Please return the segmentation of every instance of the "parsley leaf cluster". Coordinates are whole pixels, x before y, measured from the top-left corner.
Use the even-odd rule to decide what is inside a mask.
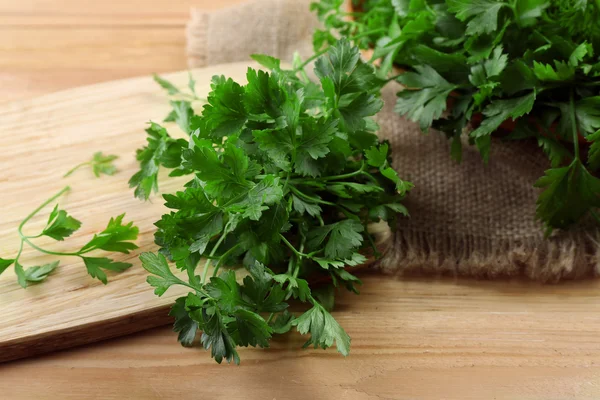
[[[589,213],[597,219],[596,210],[600,205],[600,180],[594,175],[600,166],[600,58],[600,3],[594,0],[376,0],[354,1],[354,12],[347,12],[343,0],[319,0],[311,6],[325,24],[326,30],[314,32],[314,43],[317,50],[333,44],[338,36],[345,36],[364,49],[373,48],[373,56],[369,62],[378,65],[378,75],[383,79],[395,79],[409,89],[399,92],[396,112],[420,124],[423,130],[433,127],[444,132],[452,140],[451,155],[460,161],[462,150],[461,136],[468,135],[468,141],[479,149],[484,161],[488,161],[492,137],[510,130],[509,140],[536,140],[553,165],[534,185],[544,190],[537,201],[537,217],[545,224],[547,233],[556,228],[567,228]],[[389,78],[394,64],[405,71]]]
[[[187,94],[162,78],[155,79],[175,99],[166,121],[176,122],[190,138],[174,139],[163,125],[151,123],[148,129],[148,144],[137,152],[141,170],[129,181],[138,197],[147,198],[158,188],[157,174],[160,167],[171,169],[171,176],[188,175],[190,179],[182,191],[163,195],[168,212],[156,223],[155,241],[160,247],[159,253],[144,253],[141,257],[143,266],[151,275],[148,280],[160,297],[174,284],[190,288],[189,295],[177,299],[171,311],[180,342],[186,346],[192,345],[197,337],[215,360],[239,363],[238,346],[268,347],[272,335],[285,333],[294,327],[301,333],[310,335],[305,345],[324,348],[334,345],[345,356],[349,351],[351,339],[330,313],[332,302],[331,290],[316,290],[310,283],[322,278],[353,291],[361,281],[348,269],[366,261],[365,253],[378,252],[368,228],[372,222],[387,221],[393,229],[398,213],[407,213],[401,201],[413,184],[401,179],[391,167],[388,143],[380,143],[376,135],[377,125],[371,118],[383,105],[379,95],[382,82],[376,75],[374,67],[360,59],[360,51],[346,40],[340,40],[325,51],[305,61],[297,57],[292,70],[282,68],[280,60],[263,54],[252,56],[269,71],[248,68],[245,85],[223,76],[213,76],[211,90],[201,111],[194,111],[195,93],[193,79]],[[299,316],[287,311],[290,298],[308,304],[310,308]],[[310,80],[304,68],[314,59],[316,80]],[[235,272],[235,266],[242,267],[245,273]]]
[[[124,214],[111,218],[104,230],[96,234],[83,246],[79,250],[72,252],[59,252],[45,249],[35,244],[33,240],[44,236],[49,237],[57,241],[63,241],[77,231],[82,225],[80,221],[71,216],[67,212],[56,205],[50,214],[43,230],[38,235],[28,235],[23,232],[26,223],[52,202],[69,190],[67,186],[42,204],[31,213],[22,221],[17,230],[20,238],[20,244],[18,252],[15,258],[7,259],[0,258],[0,275],[13,264],[19,285],[25,288],[29,285],[43,282],[59,265],[59,260],[47,264],[25,268],[22,264],[21,255],[25,244],[42,253],[59,257],[71,256],[81,258],[90,276],[99,280],[107,285],[107,278],[106,271],[122,272],[133,265],[129,263],[117,262],[107,257],[90,257],[88,253],[98,250],[128,254],[130,251],[139,248],[132,242],[137,239],[139,229],[131,223],[123,224]]]

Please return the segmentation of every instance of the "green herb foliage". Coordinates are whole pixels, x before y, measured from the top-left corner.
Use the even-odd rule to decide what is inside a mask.
[[[191,289],[188,295],[177,300],[171,311],[181,344],[190,346],[200,331],[200,341],[216,361],[240,362],[236,347],[268,347],[271,337],[296,327],[300,333],[310,335],[306,345],[325,348],[336,344],[338,351],[345,355],[349,352],[350,338],[328,310],[333,303],[333,298],[313,289],[308,282],[323,278],[354,291],[361,281],[345,268],[365,262],[364,251],[376,251],[367,225],[385,219],[393,228],[397,212],[407,212],[400,202],[413,185],[400,179],[390,165],[389,145],[379,142],[375,134],[377,126],[370,118],[381,109],[380,84],[373,67],[360,60],[359,49],[342,39],[322,55],[303,62],[297,58],[293,70],[283,70],[279,60],[265,55],[252,56],[270,72],[248,68],[245,86],[223,76],[213,76],[211,90],[201,112],[196,115],[189,100],[171,103],[178,116],[186,109],[182,130],[189,133],[188,140],[172,138],[164,127],[153,122],[148,129],[148,145],[137,153],[141,169],[130,181],[138,196],[146,198],[157,188],[156,174],[160,166],[172,169],[171,175],[191,175],[183,191],[164,195],[165,205],[171,210],[157,222],[156,242],[160,247],[159,254],[144,253],[141,257],[144,268],[152,275],[147,279],[160,297],[173,285],[182,285]],[[290,297],[309,304],[309,310],[297,317],[287,310]],[[309,80],[303,67],[315,59],[316,82]],[[158,77],[158,81],[171,95],[180,95],[179,88]],[[243,266],[247,275],[241,281],[232,270],[232,266]],[[196,270],[201,258],[205,260],[201,275]],[[182,280],[174,269],[185,271],[188,277]]]
[[[394,63],[408,72],[398,75],[397,80],[410,89],[399,92],[396,111],[416,122],[425,130],[432,126],[444,132],[453,140],[451,156],[460,161],[461,149],[461,136],[469,123],[474,128],[469,134],[469,141],[478,147],[484,160],[488,161],[492,135],[518,121],[509,139],[535,139],[548,156],[553,167],[534,184],[544,190],[537,201],[537,217],[546,225],[548,234],[555,228],[566,228],[590,212],[595,217],[595,209],[600,206],[600,181],[594,174],[600,165],[600,92],[600,3],[595,0],[566,1],[562,0],[456,0],[437,1],[415,0],[377,0],[355,1],[355,12],[348,13],[341,0],[321,0],[311,5],[325,24],[327,30],[315,32],[314,41],[317,50],[327,46],[339,35],[347,36],[363,49],[373,48],[372,62],[379,61],[378,75],[387,79]]]
[[[44,236],[49,237],[57,241],[62,241],[69,237],[81,227],[81,222],[69,215],[66,211],[61,209],[56,205],[50,214],[47,222],[42,232],[36,235],[26,235],[23,231],[25,224],[43,209],[63,194],[68,191],[70,187],[66,187],[46,201],[31,213],[22,221],[17,230],[21,241],[17,255],[13,258],[7,259],[0,258],[0,275],[10,266],[14,264],[14,269],[17,276],[18,283],[24,288],[31,284],[35,284],[43,281],[60,265],[58,260],[44,265],[25,268],[21,263],[22,249],[27,245],[42,253],[60,257],[67,256],[78,257],[82,259],[90,276],[98,279],[106,285],[107,281],[105,270],[121,272],[132,266],[128,263],[116,262],[106,257],[89,257],[88,253],[97,250],[102,250],[127,254],[138,247],[132,241],[137,240],[138,228],[131,223],[123,224],[124,214],[110,220],[103,231],[95,235],[85,245],[75,252],[60,252],[44,249],[35,244],[33,240]]]

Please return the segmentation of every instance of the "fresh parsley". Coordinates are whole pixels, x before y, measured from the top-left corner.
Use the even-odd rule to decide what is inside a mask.
[[[137,152],[141,170],[130,180],[137,196],[146,199],[157,187],[157,174],[160,167],[172,169],[171,175],[188,175],[190,179],[181,192],[162,195],[169,210],[156,224],[155,242],[161,247],[158,253],[142,253],[142,266],[149,272],[148,282],[160,297],[173,285],[187,286],[191,293],[176,300],[171,312],[180,343],[191,346],[200,332],[199,340],[215,360],[240,363],[237,347],[268,347],[272,335],[285,333],[295,326],[300,333],[311,335],[306,344],[325,349],[335,344],[340,353],[348,355],[351,339],[328,310],[333,306],[333,293],[315,289],[309,282],[322,278],[354,291],[361,281],[351,273],[351,267],[367,261],[361,253],[370,248],[376,250],[368,225],[383,220],[394,228],[398,212],[407,214],[401,201],[413,185],[401,179],[390,166],[391,157],[387,143],[380,143],[376,135],[377,126],[371,119],[383,106],[379,93],[383,81],[376,76],[374,67],[360,59],[359,49],[341,39],[328,49],[304,61],[296,57],[293,70],[282,69],[280,60],[264,55],[252,56],[269,71],[248,69],[246,85],[222,76],[213,76],[211,90],[201,111],[196,113],[192,103],[171,103],[173,110],[166,120],[178,123],[183,131],[189,133],[189,139],[173,139],[165,127],[152,122],[148,130],[148,145]],[[288,311],[288,302],[292,298],[309,305],[309,310],[298,316]],[[162,78],[155,79],[172,96],[183,92]],[[304,69],[310,61],[315,61],[316,80],[310,80]],[[247,275],[241,280],[234,272],[235,265],[243,267]],[[181,279],[174,269],[185,271],[188,278]]]
[[[468,134],[470,142],[478,147],[484,160],[488,161],[492,135],[507,129],[513,131],[509,139],[535,139],[551,161],[552,167],[535,185],[544,189],[537,202],[537,216],[545,225],[548,233],[557,228],[567,228],[589,213],[598,219],[595,211],[600,205],[600,188],[595,173],[599,167],[600,104],[600,2],[593,0],[570,1],[556,0],[374,0],[354,1],[354,12],[347,12],[343,0],[321,0],[313,3],[312,8],[324,23],[325,29],[314,33],[314,45],[318,51],[332,44],[340,34],[364,49],[374,48],[369,62],[377,66],[380,78],[400,81],[408,90],[399,92],[396,111],[419,124],[423,130],[433,127],[443,131],[452,141],[451,157],[461,160],[461,135]],[[390,77],[394,63],[406,72]],[[474,129],[467,133],[469,124]]]
[[[56,205],[49,216],[46,225],[38,235],[26,235],[23,231],[25,225],[44,208],[71,189],[67,186],[42,204],[31,213],[22,221],[17,230],[20,240],[19,250],[15,257],[10,259],[0,259],[0,275],[13,264],[19,285],[25,288],[31,284],[35,284],[44,281],[59,265],[59,261],[54,261],[45,265],[33,266],[26,268],[21,264],[21,257],[24,246],[27,245],[42,253],[60,257],[69,256],[82,258],[90,276],[99,279],[102,283],[107,284],[107,277],[104,271],[107,270],[121,272],[132,266],[128,263],[116,262],[107,257],[90,257],[86,254],[96,250],[102,250],[127,254],[138,247],[132,242],[137,239],[139,230],[131,223],[123,224],[124,214],[110,220],[106,228],[92,237],[85,245],[75,252],[59,252],[45,249],[35,244],[32,240],[44,236],[49,237],[57,241],[62,241],[69,237],[81,227],[81,222],[70,215]]]
[[[114,175],[117,171],[117,169],[113,162],[119,157],[115,155],[105,155],[101,152],[95,152],[91,160],[83,163],[79,164],[67,172],[63,177],[67,177],[69,176],[82,167],[86,166],[90,166],[95,177],[100,177],[101,174],[108,175]]]

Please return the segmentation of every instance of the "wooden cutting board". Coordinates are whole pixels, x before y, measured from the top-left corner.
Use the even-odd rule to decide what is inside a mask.
[[[109,274],[109,284],[105,286],[88,275],[81,260],[75,257],[62,257],[60,267],[42,284],[23,289],[18,285],[11,266],[0,278],[0,362],[106,339],[169,323],[168,307],[184,290],[171,289],[161,298],[156,297],[146,281],[146,274],[137,258],[140,252],[157,250],[153,243],[154,223],[166,209],[160,196],[154,195],[149,203],[135,199],[126,182],[138,167],[134,151],[145,144],[145,128],[148,121],[161,121],[169,110],[167,95],[149,76],[109,82],[60,92],[29,100],[0,105],[0,133],[2,140],[0,163],[0,258],[14,258],[20,244],[16,227],[31,211],[68,184],[72,190],[58,200],[61,206],[83,223],[82,228],[64,242],[56,242],[49,238],[35,239],[38,246],[57,251],[73,251],[85,244],[95,232],[101,231],[111,217],[126,212],[126,221],[133,221],[141,229],[138,242],[140,249],[128,255],[111,255],[115,260],[133,263],[133,267],[122,274]],[[205,97],[210,88],[210,80],[213,75],[222,74],[243,82],[249,63],[237,63],[193,70],[199,97]],[[119,155],[117,175],[95,178],[89,168],[79,170],[68,178],[61,178],[71,167],[89,160],[96,151]],[[57,259],[26,247],[20,261],[25,267],[44,264]],[[39,234],[53,205],[44,210],[26,226],[25,233]],[[158,180],[161,191],[171,192],[179,188],[185,179]],[[179,86],[187,86],[188,72],[163,75]],[[99,256],[107,254],[93,252]]]

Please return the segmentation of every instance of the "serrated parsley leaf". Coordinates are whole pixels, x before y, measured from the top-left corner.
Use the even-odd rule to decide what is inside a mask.
[[[232,336],[234,337],[237,345],[246,347],[251,346],[255,347],[259,346],[264,348],[269,347],[269,343],[272,333],[272,329],[265,320],[258,314],[243,308],[238,308],[234,313],[236,324],[236,328],[237,332]]]
[[[39,266],[30,267],[24,270],[25,278],[27,282],[38,283],[44,281],[49,275],[51,273],[59,266],[59,260],[54,262]]]
[[[147,252],[140,254],[140,259],[142,263],[142,267],[151,274],[154,275],[147,278],[148,283],[155,288],[154,293],[159,296],[162,296],[170,286],[181,283],[181,280],[174,275],[169,267],[166,259],[162,254],[158,254]]]
[[[25,271],[22,265],[17,261],[15,261],[14,264],[14,270],[17,277],[17,280],[19,284],[22,288],[27,288],[28,285],[26,276]]]
[[[175,319],[173,327],[173,331],[178,333],[178,341],[185,347],[191,347],[196,337],[199,326],[197,322],[191,319],[186,309],[186,297],[180,297],[175,301],[168,315]]]
[[[13,264],[15,260],[13,259],[4,259],[0,258],[0,275],[11,265]]]
[[[251,58],[258,62],[260,64],[271,70],[276,70],[280,69],[280,60],[271,56],[262,54],[253,54],[252,53]]]
[[[256,262],[249,268],[251,276],[245,276],[241,289],[246,303],[252,304],[253,308],[258,312],[271,312],[275,313],[285,310],[288,305],[284,301],[287,293],[273,280],[272,275],[266,272],[263,263]]]
[[[81,227],[81,222],[74,218],[68,215],[66,211],[58,209],[58,205],[56,205],[50,215],[46,226],[41,234],[47,236],[59,241],[63,240]]]
[[[377,167],[382,167],[387,161],[387,156],[389,147],[387,143],[385,143],[377,147],[374,146],[365,151],[365,155],[367,159],[367,163],[372,166]]]
[[[335,320],[332,315],[319,305],[315,305],[309,310],[293,321],[292,324],[297,327],[298,331],[303,334],[311,333],[311,336],[305,346],[312,345],[316,348],[320,347],[325,348],[332,346],[335,341],[338,351],[345,356],[349,355],[350,345],[350,338],[340,325]]]
[[[278,334],[283,334],[289,332],[291,329],[294,318],[293,314],[289,313],[287,309],[284,312],[280,314],[272,321],[270,325],[273,333]]]
[[[574,160],[568,167],[556,168],[547,170],[544,177],[540,178],[535,184],[536,187],[545,189],[538,199],[536,213],[537,217],[546,223],[549,228],[563,228],[580,219],[591,207],[600,207],[600,180],[589,173],[579,160]]]
[[[154,81],[158,83],[163,89],[167,90],[168,94],[171,95],[179,94],[180,90],[174,85],[170,82],[166,80],[155,74],[153,76]]]
[[[172,209],[183,210],[193,210],[194,213],[206,213],[214,211],[217,209],[207,198],[204,190],[200,187],[189,187],[184,192],[180,191],[175,194],[164,194],[163,197],[165,200],[165,206]]]
[[[241,295],[239,285],[236,280],[235,271],[228,271],[223,273],[218,277],[212,277],[210,281],[206,286],[206,290],[211,297],[218,299],[218,305],[224,312],[233,312],[241,303]]]
[[[596,170],[600,168],[600,130],[599,130],[593,134],[588,136],[587,140],[592,142],[589,150],[588,157],[588,164],[592,170]]]
[[[173,121],[176,122],[183,132],[190,134],[191,130],[190,124],[190,120],[193,114],[193,111],[189,102],[185,101],[172,101],[171,105],[173,109]]]
[[[150,126],[146,131],[148,135],[147,140],[149,145],[137,151],[136,157],[140,164],[140,171],[133,175],[129,181],[130,188],[135,188],[135,196],[146,201],[152,192],[158,190],[158,182],[157,182],[159,167],[163,166],[167,168],[178,168],[181,164],[181,151],[188,143],[184,140],[171,138],[164,127],[152,122]]]
[[[405,85],[408,89],[398,93],[398,99],[395,107],[395,111],[400,114],[405,115],[411,120],[419,123],[421,130],[427,130],[431,125],[434,120],[439,118],[446,109],[446,103],[449,93],[457,87],[447,81],[430,66],[425,65],[415,67],[416,72],[408,72],[399,76],[398,81]],[[421,89],[415,91],[410,89]]]
[[[477,140],[486,139],[478,144],[483,159],[487,161],[489,154],[489,135],[497,129],[503,122],[509,118],[516,119],[529,113],[533,107],[536,96],[536,92],[532,92],[523,96],[507,100],[495,100],[484,109],[483,113],[487,118],[482,121],[481,125],[469,135]],[[480,143],[486,143],[482,146]]]
[[[490,33],[496,31],[498,26],[498,14],[501,8],[507,6],[505,2],[494,0],[447,0],[448,10],[456,13],[456,17],[462,21],[468,20],[466,32],[467,35],[473,35],[485,33]]]
[[[317,228],[311,231],[308,237],[308,244],[310,248],[317,249],[328,237],[325,247],[325,257],[332,259],[343,259],[351,257],[353,252],[362,245],[363,239],[362,233],[365,227],[359,222],[354,220],[344,220],[337,223]]]
[[[107,284],[108,282],[106,274],[104,270],[119,272],[123,272],[124,271],[132,266],[130,263],[116,262],[109,258],[103,257],[82,257],[83,260],[89,275],[94,278],[96,278],[102,282],[103,284]]]
[[[309,215],[314,217],[321,214],[322,210],[318,204],[310,203],[307,202],[294,195],[292,195],[293,202],[293,206],[294,210],[301,214],[307,213]]]
[[[208,104],[204,105],[203,110],[203,120],[211,136],[216,137],[221,137],[234,134],[239,131],[247,120],[247,114],[243,104],[244,90],[238,83],[234,82],[231,78],[227,79],[223,76],[214,76],[211,85],[213,91],[207,96]]]
[[[236,365],[240,362],[238,353],[235,349],[235,345],[230,335],[227,330],[222,317],[219,311],[215,309],[213,314],[208,314],[205,309],[202,309],[202,322],[203,332],[201,337],[201,341],[205,349],[211,349],[211,355],[219,365],[224,359],[231,364],[232,360]]]
[[[137,239],[139,229],[130,222],[127,224],[123,225],[123,219],[126,214],[122,214],[114,218],[111,218],[108,223],[106,228],[102,231],[94,236],[87,244],[82,247],[81,252],[87,252],[95,249],[99,249],[109,251],[119,252],[127,254],[132,250],[136,249],[139,247],[131,242]]]

